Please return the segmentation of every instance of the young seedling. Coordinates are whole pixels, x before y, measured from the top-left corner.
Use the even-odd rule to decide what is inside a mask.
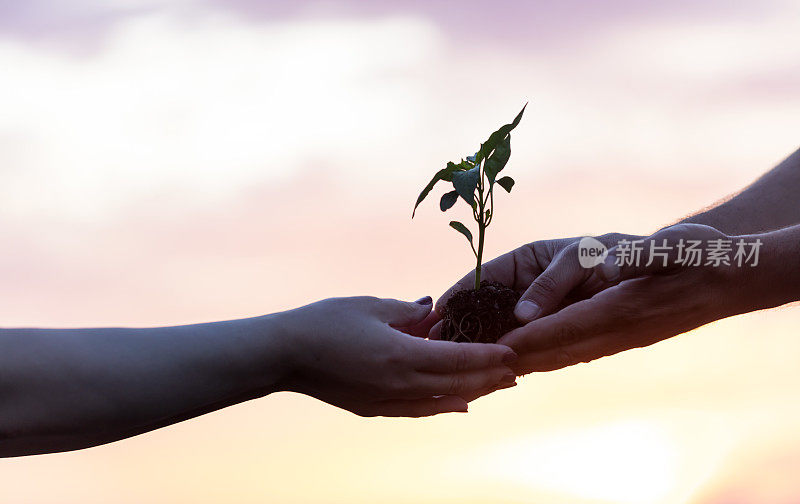
[[[527,103],[512,122],[503,126],[491,134],[474,155],[469,156],[458,163],[448,162],[445,168],[438,171],[422,191],[417,199],[411,216],[439,181],[452,182],[453,190],[446,193],[440,198],[440,210],[446,212],[460,199],[471,207],[474,220],[477,224],[478,240],[476,249],[471,231],[460,221],[451,221],[448,225],[467,238],[476,260],[474,289],[472,293],[461,291],[449,299],[444,311],[443,338],[459,341],[494,341],[507,330],[516,326],[512,308],[519,294],[499,284],[481,283],[481,272],[486,230],[494,218],[494,189],[497,184],[510,194],[515,181],[509,176],[498,177],[510,158],[510,133],[519,123],[526,108]],[[515,298],[508,311],[508,305],[512,297],[508,290]]]

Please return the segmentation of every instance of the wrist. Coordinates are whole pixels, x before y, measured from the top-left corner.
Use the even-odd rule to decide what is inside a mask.
[[[280,320],[281,313],[230,321],[222,332],[221,337],[227,350],[224,355],[230,365],[229,371],[241,385],[243,392],[258,393],[264,395],[284,389],[284,384],[291,371],[291,362],[286,335]]]
[[[269,340],[268,347],[272,357],[270,362],[274,362],[277,372],[274,383],[274,391],[289,391],[307,393],[304,383],[314,372],[313,368],[318,365],[320,358],[318,351],[319,345],[316,344],[315,332],[308,327],[309,321],[314,320],[313,313],[308,313],[305,306],[260,317],[263,321],[266,333],[265,338]]]

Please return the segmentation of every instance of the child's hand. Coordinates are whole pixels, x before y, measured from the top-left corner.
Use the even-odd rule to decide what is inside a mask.
[[[467,411],[467,401],[462,397],[475,398],[497,388],[505,388],[515,383],[514,373],[508,366],[516,360],[516,354],[506,346],[494,344],[473,344],[426,340],[406,334],[395,328],[414,327],[423,322],[431,311],[432,304],[429,297],[414,303],[369,297],[353,297],[328,299],[277,315],[275,319],[285,340],[289,369],[283,388],[309,395],[362,416],[427,416],[439,413]]]

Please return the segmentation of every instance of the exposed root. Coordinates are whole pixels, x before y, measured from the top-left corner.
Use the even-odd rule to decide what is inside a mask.
[[[442,339],[460,342],[476,342],[491,343],[495,342],[505,333],[519,326],[513,314],[513,310],[519,297],[518,293],[498,283],[482,282],[479,290],[470,289],[457,292],[448,301],[444,308],[442,332]]]

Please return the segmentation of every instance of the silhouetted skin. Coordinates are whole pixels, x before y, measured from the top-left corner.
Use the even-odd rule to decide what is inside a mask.
[[[644,249],[649,250],[650,240],[661,246],[664,239],[674,249],[679,240],[744,240],[748,243],[761,239],[760,262],[757,267],[743,266],[660,267],[661,262],[655,260],[650,268],[614,267],[616,249],[611,248],[605,263],[592,269],[583,268],[578,261],[578,238],[539,241],[522,246],[484,265],[484,278],[505,284],[523,293],[514,313],[524,326],[505,335],[499,342],[511,346],[521,356],[514,368],[518,374],[557,369],[638,347],[646,346],[725,317],[780,305],[800,299],[800,177],[800,152],[799,150],[739,194],[708,210],[646,237],[614,233],[596,238],[608,247],[614,247],[621,239],[644,240]],[[452,292],[472,285],[475,273],[469,273],[437,301],[437,311],[429,317],[429,323],[438,320],[438,313]],[[439,323],[431,329],[431,338],[437,338]],[[646,264],[648,256],[644,253],[641,264]]]
[[[135,329],[0,329],[0,456],[14,456],[80,449],[128,437],[275,391],[301,392],[362,416],[426,416],[440,413],[468,411],[466,399],[514,385],[515,375],[508,366],[517,356],[506,346],[429,341],[412,335],[426,335],[430,326],[426,321],[433,303],[429,297],[413,302],[365,297],[328,299],[286,312],[239,320],[174,327]]]

